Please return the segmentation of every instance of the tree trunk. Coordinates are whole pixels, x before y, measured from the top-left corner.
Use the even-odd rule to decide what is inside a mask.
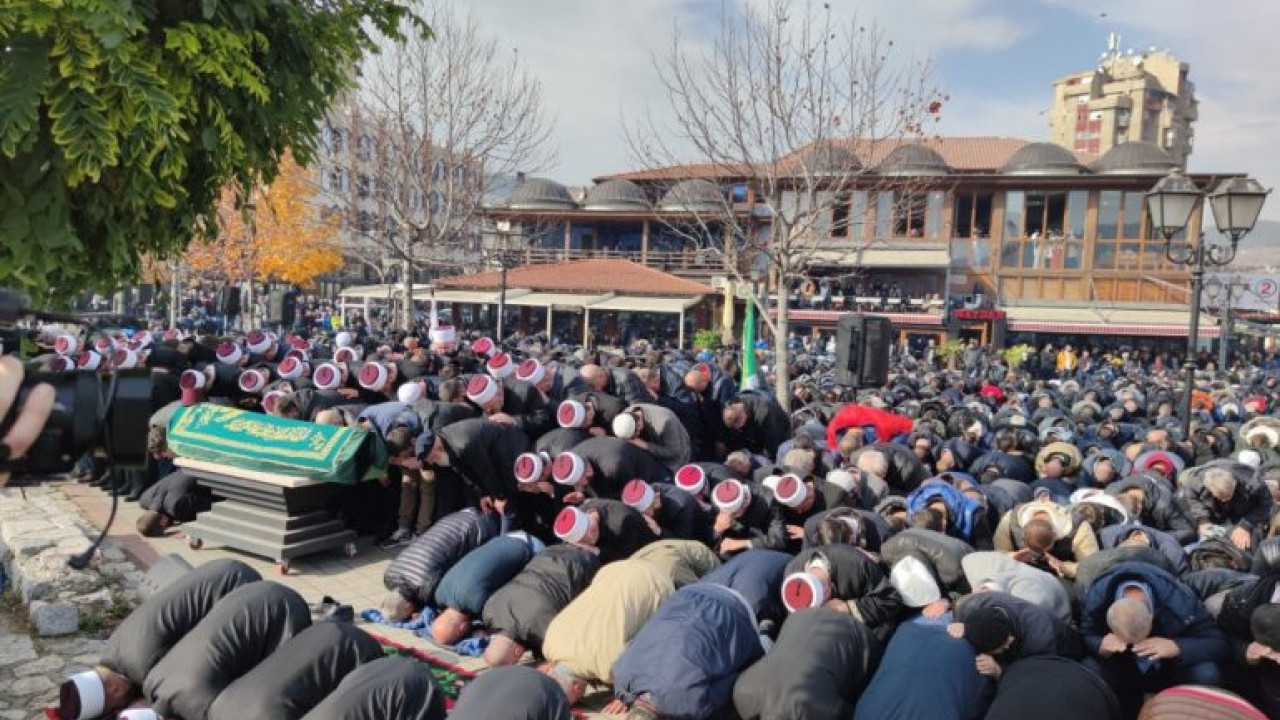
[[[402,262],[402,300],[401,329],[408,330],[414,326],[413,312],[414,308],[413,291],[413,269],[412,262],[406,257]]]
[[[774,340],[775,350],[774,370],[775,374],[775,392],[778,402],[785,411],[790,412],[790,405],[791,397],[789,385],[789,348],[788,344],[789,328],[788,288],[786,282],[780,282],[775,291],[777,299],[777,317],[775,327],[776,332]]]
[[[176,328],[178,319],[180,301],[179,292],[180,286],[179,275],[181,267],[181,263],[177,261],[173,261],[170,265],[171,275],[169,305],[169,328]]]
[[[241,321],[244,332],[250,332],[255,329],[256,323],[256,302],[254,282],[251,277],[246,283],[245,302],[242,311],[242,316]]]

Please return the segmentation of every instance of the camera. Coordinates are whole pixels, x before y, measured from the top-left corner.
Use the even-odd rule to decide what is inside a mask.
[[[49,419],[36,441],[21,461],[4,461],[0,469],[40,476],[68,471],[80,457],[93,450],[101,449],[115,466],[142,466],[146,461],[148,425],[152,411],[152,382],[149,369],[102,372],[86,370],[59,372],[29,372],[25,375],[14,403],[0,422],[0,437],[4,436],[14,424],[33,388],[42,383],[52,385],[55,395],[54,407]],[[76,316],[30,310],[22,296],[12,291],[0,289],[0,346],[7,352],[19,349],[23,340],[32,340],[32,328],[17,327],[20,322],[55,322],[88,325],[87,321]]]

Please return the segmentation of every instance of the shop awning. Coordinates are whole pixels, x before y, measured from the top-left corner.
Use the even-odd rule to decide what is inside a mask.
[[[499,293],[494,291],[476,290],[436,290],[434,294],[437,303],[444,304],[456,303],[461,304],[494,305],[498,303]],[[528,290],[513,289],[507,291],[507,304],[514,304],[515,299],[529,292]],[[420,301],[429,300],[433,295],[429,292],[424,293],[415,293],[415,298]]]
[[[403,291],[403,284],[382,284],[377,285],[351,286],[339,292],[339,297],[350,300],[373,299],[399,298]],[[429,296],[432,285],[413,285],[414,297]]]
[[[591,312],[604,311],[644,312],[678,314],[699,302],[702,298],[662,297],[634,296],[630,295],[617,295],[605,299],[590,306]]]
[[[947,248],[896,248],[878,248],[839,250],[818,250],[813,253],[811,263],[818,265],[832,265],[873,268],[922,268],[945,269],[951,264]]]
[[[1092,334],[1124,336],[1187,337],[1190,321],[1190,311],[1179,309],[1130,309],[1040,306],[1015,306],[1006,308],[1010,330],[1016,332],[1075,334]],[[1204,338],[1217,338],[1220,332],[1215,319],[1203,314],[1200,320],[1199,337]]]
[[[569,293],[535,292],[525,290],[513,297],[508,290],[507,304],[513,306],[566,308],[578,310],[584,307],[590,307],[594,303],[606,299],[610,295],[589,295]]]
[[[899,313],[877,312],[863,312],[858,314],[886,317],[897,326],[936,327],[943,325],[943,319],[941,315],[930,313]],[[790,321],[829,323],[833,324],[837,323],[840,317],[848,313],[840,311],[804,310],[793,309],[788,314]],[[770,309],[770,316],[776,315],[776,310]]]

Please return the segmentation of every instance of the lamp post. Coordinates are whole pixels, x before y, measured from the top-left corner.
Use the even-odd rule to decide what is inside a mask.
[[[1192,389],[1195,382],[1195,356],[1199,330],[1199,318],[1206,266],[1224,266],[1233,261],[1240,240],[1253,229],[1269,191],[1252,178],[1242,177],[1224,179],[1207,197],[1211,206],[1218,231],[1229,239],[1229,244],[1206,244],[1202,230],[1196,238],[1174,243],[1174,236],[1186,230],[1196,209],[1206,197],[1205,193],[1176,167],[1145,195],[1151,225],[1160,232],[1165,241],[1165,256],[1172,264],[1191,267],[1191,294],[1190,323],[1185,362],[1185,383],[1182,400],[1182,427],[1184,438],[1190,435]]]
[[[497,220],[496,227],[500,239],[498,249],[496,254],[499,266],[499,301],[496,322],[496,341],[500,346],[505,338],[504,331],[504,323],[506,304],[508,261],[507,252],[507,239],[511,231],[511,224],[509,220]]]
[[[1205,291],[1211,301],[1222,301],[1222,311],[1218,355],[1218,369],[1226,372],[1229,360],[1229,349],[1233,327],[1233,321],[1232,314],[1235,297],[1241,297],[1243,292],[1249,289],[1249,283],[1235,276],[1225,283],[1215,277],[1205,281]]]

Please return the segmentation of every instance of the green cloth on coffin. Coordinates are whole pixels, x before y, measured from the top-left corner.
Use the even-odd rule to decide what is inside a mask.
[[[349,484],[384,475],[387,464],[386,447],[377,435],[362,429],[324,425],[266,415],[218,405],[203,403],[176,411],[169,422],[167,441],[170,449],[181,457],[224,464],[243,469],[301,477],[320,481]]]

